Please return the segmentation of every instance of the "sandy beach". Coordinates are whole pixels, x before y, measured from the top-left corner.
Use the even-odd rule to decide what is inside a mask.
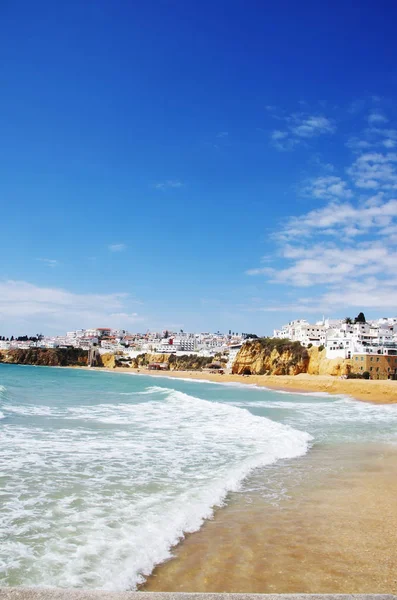
[[[326,375],[314,375],[302,374],[295,376],[286,376],[282,375],[276,376],[254,375],[247,376],[191,371],[167,371],[161,372],[141,368],[139,369],[122,368],[106,369],[101,368],[97,370],[107,370],[111,372],[115,372],[179,378],[199,379],[221,383],[235,383],[261,386],[269,388],[300,392],[319,392],[333,394],[343,394],[362,401],[383,404],[397,403],[397,381],[385,380],[369,380],[343,379]]]
[[[217,511],[213,520],[207,521],[199,532],[188,536],[174,551],[175,558],[157,567],[142,589],[146,591],[276,593],[397,593],[395,532],[397,527],[397,451],[393,446],[348,444],[340,446],[313,449],[308,456],[295,460],[279,484],[286,486],[286,497],[279,502],[275,502],[255,493],[255,479],[267,477],[265,469],[247,479],[245,487],[249,489],[240,494],[231,494],[227,506]]]
[[[199,531],[188,535],[173,549],[173,558],[157,566],[140,590],[157,592],[316,593],[397,593],[395,530],[397,526],[397,445],[375,441],[324,443],[319,439],[306,455],[255,470],[244,481],[241,491],[228,494],[224,506],[216,510],[213,518],[205,521]],[[302,392],[317,392],[347,395],[355,399],[380,404],[397,403],[397,381],[346,380],[328,376],[243,376],[203,372],[118,369],[107,369],[112,372],[175,378],[197,379],[222,383],[235,383]]]

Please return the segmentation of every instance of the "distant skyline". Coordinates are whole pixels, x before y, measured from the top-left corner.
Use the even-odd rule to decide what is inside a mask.
[[[171,329],[250,332],[267,335],[291,319],[354,316],[362,310],[368,318],[397,315],[397,43],[394,28],[397,9],[394,2],[280,2],[276,4],[225,0],[166,4],[149,0],[141,5],[107,1],[58,3],[20,1],[0,8],[0,47],[2,55],[0,174],[1,221],[0,250],[0,335],[56,334],[78,327],[121,327],[134,331]]]

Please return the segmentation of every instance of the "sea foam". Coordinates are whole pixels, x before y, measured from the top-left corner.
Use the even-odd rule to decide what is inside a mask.
[[[146,400],[135,403],[123,401],[73,406],[7,406],[19,419],[25,414],[26,420],[12,426],[4,425],[0,453],[0,468],[5,478],[3,488],[3,509],[0,516],[0,527],[5,539],[0,551],[0,572],[5,584],[100,588],[120,590],[133,588],[148,576],[155,565],[169,558],[173,547],[186,533],[198,530],[205,519],[211,518],[215,506],[221,506],[228,492],[239,489],[242,481],[253,469],[273,463],[278,460],[303,455],[309,447],[311,435],[263,417],[255,416],[242,408],[223,403],[206,401],[173,389],[152,386],[143,390]]]

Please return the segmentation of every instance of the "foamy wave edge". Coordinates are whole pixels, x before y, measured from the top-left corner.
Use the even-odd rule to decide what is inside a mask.
[[[129,579],[124,581],[119,589],[126,589],[125,585],[136,588],[144,583],[151,574],[155,567],[173,557],[172,550],[184,539],[186,534],[199,531],[205,521],[213,518],[215,510],[225,505],[226,498],[229,493],[239,491],[245,478],[255,469],[267,466],[281,460],[297,458],[306,454],[310,447],[310,442],[314,439],[310,434],[279,423],[265,417],[255,417],[246,409],[200,399],[173,389],[163,388],[162,391],[167,391],[170,399],[183,399],[189,402],[201,402],[229,408],[233,410],[242,411],[249,417],[255,419],[261,419],[278,432],[284,431],[286,435],[291,434],[295,437],[296,445],[287,452],[282,450],[278,455],[266,455],[256,456],[248,460],[238,468],[233,470],[227,478],[206,489],[205,498],[201,498],[200,505],[196,504],[189,505],[189,515],[181,515],[180,522],[175,524],[175,529],[172,536],[168,537],[168,543],[160,549],[157,539],[157,556],[147,557],[147,563],[143,565],[137,574],[134,582]],[[109,586],[105,584],[104,589],[114,590],[114,582],[109,582]],[[158,387],[158,392],[162,388]]]
[[[244,389],[251,389],[262,390],[279,394],[304,396],[313,397],[320,397],[332,399],[341,399],[354,400],[354,398],[347,394],[333,394],[321,391],[310,391],[306,392],[302,391],[295,391],[268,387],[264,385],[260,385],[253,383],[227,382],[223,381],[216,381],[199,378],[175,377],[164,375],[155,375],[139,373],[128,373],[126,374],[142,377],[152,377],[158,379],[165,379],[175,381],[182,381],[200,384],[207,384]],[[113,373],[116,375],[119,373]]]

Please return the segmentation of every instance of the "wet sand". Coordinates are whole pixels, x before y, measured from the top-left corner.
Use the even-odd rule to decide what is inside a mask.
[[[332,394],[343,394],[362,401],[384,404],[397,403],[397,381],[385,380],[359,380],[353,379],[349,380],[327,375],[316,375],[302,374],[294,376],[286,375],[271,376],[261,375],[254,375],[246,376],[227,374],[222,375],[218,373],[190,371],[166,371],[162,372],[145,369],[136,369],[116,367],[112,369],[97,368],[102,371],[117,372],[165,377],[199,379],[221,383],[231,383],[248,384],[289,391],[308,392],[324,392]]]
[[[148,591],[201,592],[299,593],[397,593],[397,448],[393,446],[347,444],[331,447],[317,446],[306,456],[272,469],[258,471],[245,481],[245,491],[231,495],[225,507],[217,510],[213,520],[206,522],[200,531],[190,535],[175,549],[173,559],[156,568],[141,590]],[[268,497],[264,490],[276,489],[276,497]]]

